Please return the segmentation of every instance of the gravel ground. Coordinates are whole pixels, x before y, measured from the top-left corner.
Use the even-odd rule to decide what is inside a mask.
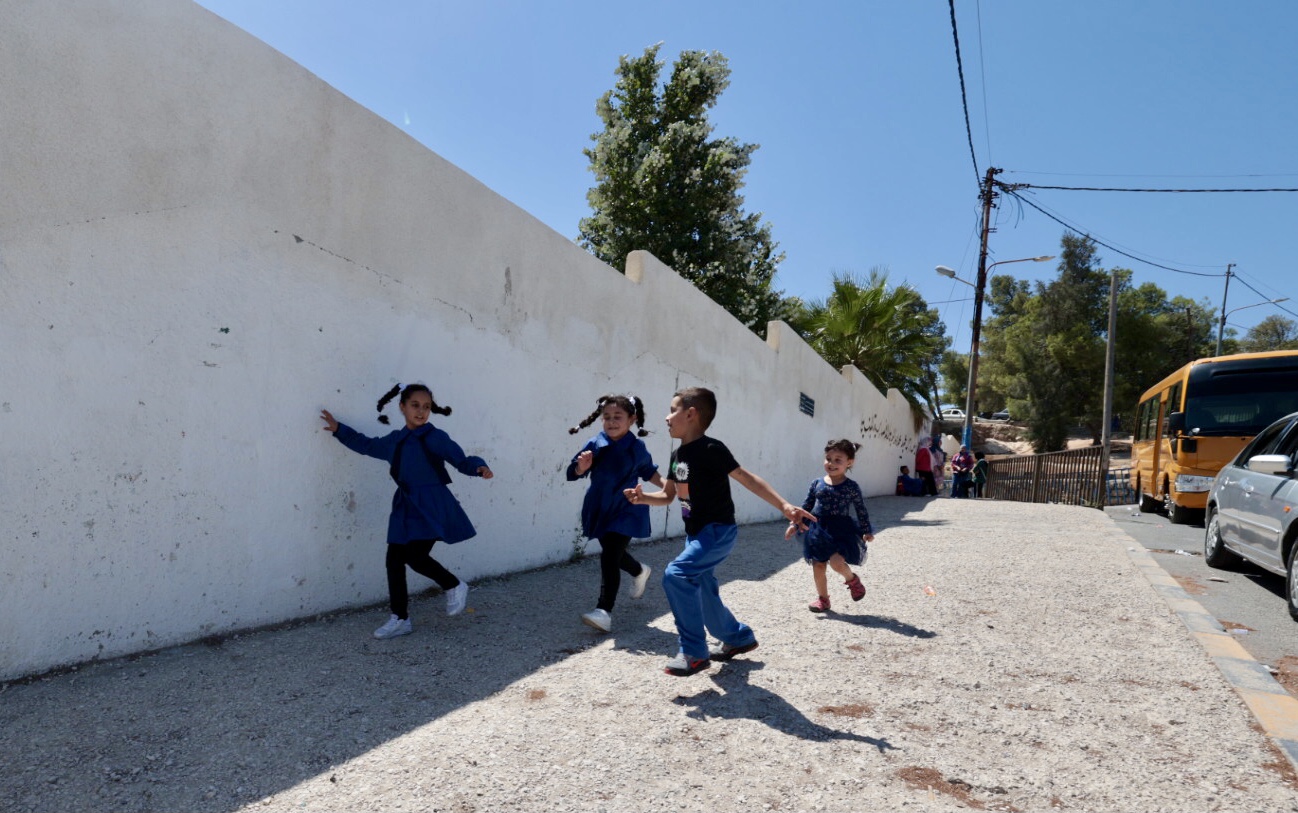
[[[820,617],[804,610],[814,595],[810,571],[777,524],[743,527],[735,553],[719,572],[728,605],[758,633],[760,649],[686,679],[666,676],[660,667],[675,650],[674,628],[656,575],[644,600],[620,599],[613,634],[601,636],[578,623],[598,592],[595,559],[475,584],[465,615],[448,619],[436,590],[414,601],[415,634],[383,643],[369,636],[387,614],[378,609],[111,662],[3,687],[0,696],[0,810],[242,810],[633,811],[966,809],[1127,811],[1298,810],[1298,789],[1289,764],[1258,730],[1242,702],[1126,555],[1131,542],[1102,512],[1081,508],[935,499],[876,498],[869,502],[879,533],[866,568],[867,598],[854,605],[841,585],[833,585],[834,612]],[[633,549],[659,573],[680,546],[671,540]]]

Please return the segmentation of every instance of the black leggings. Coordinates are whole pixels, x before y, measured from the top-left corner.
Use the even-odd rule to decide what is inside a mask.
[[[405,568],[409,566],[412,570],[434,581],[444,590],[451,590],[460,584],[460,580],[429,555],[436,540],[413,540],[405,544],[389,544],[386,557],[386,566],[390,598],[391,612],[399,618],[404,619],[408,617],[408,592]]]
[[[621,534],[609,532],[599,537],[601,548],[600,564],[601,570],[601,590],[596,607],[610,613],[613,609],[620,584],[620,575],[623,570],[634,577],[642,572],[643,566],[626,551],[631,537]]]

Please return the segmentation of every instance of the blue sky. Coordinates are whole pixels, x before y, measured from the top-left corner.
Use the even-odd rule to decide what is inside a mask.
[[[824,298],[833,274],[885,267],[892,283],[910,283],[942,313],[957,350],[968,351],[973,289],[933,272],[942,263],[972,282],[978,256],[978,174],[1000,166],[1004,182],[1061,186],[1191,188],[1298,188],[1298,3],[1282,0],[1225,3],[1205,0],[1089,0],[1085,3],[1030,0],[955,1],[977,173],[966,134],[948,4],[939,0],[837,0],[794,4],[780,0],[659,0],[653,3],[575,0],[382,0],[200,0],[204,6],[277,49],[569,238],[575,237],[592,181],[582,150],[599,127],[594,102],[614,84],[618,58],[662,41],[667,67],[682,49],[720,50],[730,61],[731,83],[711,117],[718,133],[760,145],[746,178],[746,209],[762,212],[786,256],[776,286],[806,299]],[[1298,222],[1297,193],[1146,194],[1039,190],[1024,193],[1053,214],[1119,250],[1192,274],[1158,268],[1100,247],[1102,265],[1132,268],[1137,279],[1221,308],[1227,263],[1235,263],[1226,310],[1293,294],[1298,260],[1283,242]],[[1063,225],[1004,197],[994,215],[989,262],[1058,253]],[[1230,312],[1226,323],[1242,332],[1271,313],[1298,319],[1298,294],[1293,301]],[[1057,263],[1013,263],[993,270],[1027,279],[1053,279]]]

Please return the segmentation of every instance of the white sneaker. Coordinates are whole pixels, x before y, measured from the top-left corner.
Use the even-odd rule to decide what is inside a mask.
[[[651,568],[647,565],[642,564],[642,568],[640,574],[634,577],[631,595],[631,599],[639,599],[644,595],[651,572]]]
[[[606,633],[611,631],[611,615],[607,611],[598,608],[581,616],[583,623],[600,631]]]
[[[459,584],[454,588],[447,592],[447,616],[453,616],[459,614],[465,609],[466,605],[469,586],[465,581],[461,580]]]
[[[401,619],[393,613],[387,622],[379,628],[373,632],[374,637],[380,639],[388,639],[412,633],[412,624],[409,618],[405,619]]]

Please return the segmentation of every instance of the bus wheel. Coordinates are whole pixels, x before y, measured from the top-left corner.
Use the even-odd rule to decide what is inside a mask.
[[[1141,484],[1138,480],[1137,489],[1140,511],[1144,513],[1153,513],[1159,511],[1162,507],[1162,503],[1155,497],[1145,493]]]
[[[1163,503],[1163,507],[1169,520],[1173,524],[1188,524],[1193,522],[1192,510],[1179,505],[1173,501],[1169,492],[1164,494]]]

